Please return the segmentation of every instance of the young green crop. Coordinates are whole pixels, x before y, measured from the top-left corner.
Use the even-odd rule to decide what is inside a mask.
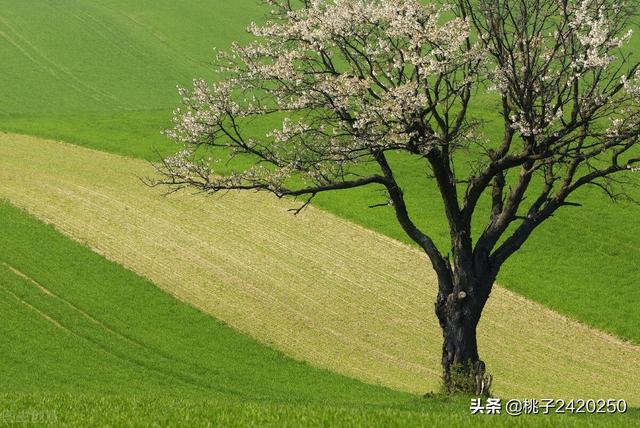
[[[218,322],[164,293],[152,284],[65,237],[6,203],[0,203],[0,307],[2,315],[0,330],[2,386],[0,392],[0,424],[36,424],[40,426],[137,426],[141,425],[246,426],[258,423],[262,426],[445,426],[551,426],[562,421],[563,426],[633,426],[638,420],[638,410],[630,410],[627,415],[579,417],[561,415],[525,417],[470,415],[468,398],[419,397],[365,384],[293,361]]]
[[[2,318],[0,325],[0,341],[3,351],[0,359],[1,393],[46,393],[50,391],[87,394],[144,394],[231,400],[260,400],[292,402],[375,403],[397,404],[413,400],[411,395],[365,384],[296,362],[217,321],[167,294],[148,281],[61,235],[51,227],[41,223],[5,202],[0,202],[0,303]]]
[[[480,418],[468,416],[468,401],[422,400],[366,385],[296,363],[234,331],[157,290],[152,284],[103,259],[5,204],[0,204],[0,260],[45,283],[48,288],[110,327],[98,326],[64,303],[34,289],[32,283],[5,266],[0,266],[0,350],[0,393],[0,419],[53,410],[58,420],[72,425],[189,424],[193,426],[221,423],[240,426],[261,421],[264,426],[332,425],[447,426],[558,426],[558,419]],[[77,0],[60,5],[45,1],[0,0],[0,58],[0,129],[47,137],[138,158],[151,159],[175,149],[161,135],[177,102],[175,83],[186,83],[194,75],[210,78],[207,65],[213,46],[223,47],[244,37],[243,29],[251,19],[260,19],[264,11],[252,0],[226,1],[194,0],[186,4],[168,0],[144,1],[109,0],[98,2]],[[640,292],[637,288],[640,238],[636,207],[627,203],[610,206],[600,193],[592,192],[585,197],[586,208],[576,208],[545,226],[501,274],[499,283],[570,316],[640,343]],[[368,205],[381,201],[375,190],[323,196],[314,202],[324,209],[395,238],[405,240],[387,208],[367,209]],[[432,215],[439,211],[434,192],[424,191],[417,196],[433,202],[432,206],[412,207],[437,234],[441,242],[446,240],[444,219]],[[563,426],[633,426],[638,423],[638,411],[621,418],[562,418]],[[410,166],[401,166],[401,178],[406,192],[418,192]],[[618,292],[606,294],[608,310],[602,311],[599,303],[604,297],[592,293],[613,280]],[[56,317],[57,323],[77,327],[75,335],[60,328],[18,300]],[[584,230],[566,230],[572,216],[583,216]],[[495,105],[476,106],[477,115],[489,117]],[[531,273],[527,267],[542,263],[547,268]],[[235,402],[227,392],[238,391],[240,398]],[[149,349],[129,342],[132,337]],[[97,288],[91,280],[103,280]],[[156,335],[159,327],[167,336]]]
[[[623,428],[637,426],[640,416],[639,410],[630,410],[624,415],[598,415],[594,416],[546,415],[512,417],[505,415],[469,415],[467,398],[432,398],[419,400],[400,406],[335,405],[329,402],[322,404],[302,404],[247,401],[241,403],[225,400],[173,398],[153,396],[103,396],[60,394],[45,395],[37,394],[27,394],[16,396],[12,394],[0,394],[0,423],[13,421],[40,426],[128,426],[170,426],[209,427],[213,426],[236,427],[258,426],[279,428],[288,427],[354,427],[377,426],[405,428],[418,427],[484,427],[488,428],[527,427]]]
[[[163,197],[138,179],[153,172],[148,163],[68,144],[31,137],[0,133],[0,195],[96,251],[152,281],[154,285],[241,331],[302,361],[371,383],[380,384],[415,393],[438,390],[440,371],[438,365],[441,333],[432,310],[424,304],[435,292],[437,281],[418,250],[312,207],[297,217],[286,210],[297,207],[297,203],[262,194],[229,193],[217,198],[185,193]],[[632,388],[640,381],[640,374],[623,368],[640,365],[639,346],[629,344],[570,320],[498,286],[479,329],[479,343],[493,352],[485,355],[498,381],[494,383],[494,393],[509,396],[541,397],[551,395],[562,398],[601,396],[627,398],[632,405],[637,404]],[[567,359],[567,347],[576,351]]]

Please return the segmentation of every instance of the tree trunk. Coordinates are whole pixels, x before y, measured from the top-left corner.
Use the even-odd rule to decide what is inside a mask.
[[[461,393],[481,395],[489,395],[490,391],[491,377],[486,375],[484,362],[479,358],[476,334],[476,329],[486,300],[476,295],[478,288],[469,283],[465,288],[460,285],[453,287],[453,291],[448,294],[439,293],[436,305],[436,311],[443,333],[442,363],[443,371],[443,388],[446,393]]]

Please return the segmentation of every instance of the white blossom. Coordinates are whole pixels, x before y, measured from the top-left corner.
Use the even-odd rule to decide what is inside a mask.
[[[507,127],[524,140],[531,141],[557,135],[572,114],[578,117],[629,98],[640,108],[640,75],[622,76],[620,95],[587,88],[592,75],[615,70],[616,51],[628,41],[631,33],[621,33],[614,12],[591,0],[567,3],[566,15],[547,22],[549,26],[519,40],[511,40],[508,60],[495,60],[505,52],[496,52],[495,37],[503,37],[473,26],[477,34],[471,34],[472,20],[448,5],[427,4],[420,0],[309,0],[304,7],[291,8],[286,0],[265,0],[274,9],[270,19],[261,24],[252,23],[247,28],[255,41],[245,44],[234,43],[229,50],[215,53],[219,79],[213,83],[195,79],[190,89],[178,88],[183,106],[174,112],[174,127],[165,133],[186,148],[168,161],[168,166],[194,180],[201,179],[208,187],[248,185],[277,191],[291,176],[316,185],[344,179],[361,163],[370,162],[376,151],[405,150],[424,156],[443,144],[458,146],[477,144],[483,138],[475,133],[473,121],[449,119],[464,106],[463,97],[482,85],[502,97]],[[230,155],[249,154],[269,165],[252,168],[217,179],[204,161],[198,160],[196,149],[202,146],[224,147]],[[280,122],[269,132],[247,139],[244,130],[248,118],[267,117]],[[632,133],[634,121],[613,118],[603,135],[613,138]],[[527,34],[515,32],[506,39]],[[564,115],[563,107],[575,110]],[[449,116],[443,126],[442,114]]]
[[[609,5],[604,4],[598,7],[594,7],[593,0],[583,0],[576,9],[570,25],[576,32],[577,38],[586,50],[584,55],[574,61],[573,67],[581,71],[596,68],[603,68],[608,66],[615,58],[610,49],[623,46],[630,38],[632,34],[632,30],[630,30],[622,36],[616,37],[611,33],[613,25],[607,16],[606,9]]]

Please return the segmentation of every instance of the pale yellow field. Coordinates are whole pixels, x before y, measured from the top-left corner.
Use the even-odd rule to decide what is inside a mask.
[[[286,210],[294,204],[263,194],[248,193],[211,196],[183,193],[163,198],[160,190],[147,188],[138,178],[153,173],[147,163],[51,141],[0,133],[0,197],[10,201],[98,252],[144,276],[173,295],[300,360],[370,382],[418,393],[439,388],[441,336],[432,308],[435,291],[435,278],[425,256],[415,249],[311,207],[296,217]],[[581,325],[497,286],[480,324],[480,351],[495,377],[495,393],[518,397],[625,398],[633,405],[640,405],[640,347]]]

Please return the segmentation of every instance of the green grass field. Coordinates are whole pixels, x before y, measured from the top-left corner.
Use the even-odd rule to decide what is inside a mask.
[[[75,425],[214,425],[329,426],[340,424],[355,426],[458,426],[470,424],[485,426],[637,426],[639,412],[616,418],[470,418],[467,400],[421,400],[412,395],[372,386],[297,362],[160,291],[154,284],[99,256],[7,204],[0,202],[0,419],[0,424],[54,410],[57,422]],[[248,40],[243,28],[266,13],[256,0],[192,0],[183,3],[167,0],[59,0],[0,0],[0,130],[49,138],[138,159],[152,160],[176,149],[159,132],[170,125],[171,110],[178,105],[175,84],[187,84],[194,77],[213,78],[208,66],[214,47],[225,48],[234,40]],[[541,228],[499,275],[500,285],[575,319],[640,345],[640,269],[640,207],[626,203],[611,204],[602,194],[590,189],[583,194],[584,207],[566,209]],[[370,188],[320,195],[314,202],[317,207],[410,245],[388,208],[367,209],[383,197],[379,189]],[[448,240],[436,190],[405,157],[392,158],[418,224],[431,232],[444,249]],[[530,373],[566,355],[543,336],[555,328],[561,334],[573,335],[574,326],[564,332],[565,323],[543,311],[521,319],[523,336],[528,336],[526,320],[535,319],[541,327],[534,339],[513,338],[522,354],[540,351],[540,358],[532,357],[527,386],[539,391],[551,383]],[[593,369],[596,388],[606,378],[599,359],[607,355],[605,340],[594,364],[580,360],[598,352],[586,340],[577,361],[568,359],[563,363],[581,365],[581,372],[565,382],[575,391],[583,375]],[[420,341],[438,330],[422,331],[412,339],[406,336],[407,348],[384,343],[409,360],[417,356],[437,365],[437,357],[418,347]],[[501,353],[492,361],[491,353],[502,338],[485,335],[486,360],[508,377],[519,370]],[[393,368],[382,367],[380,383],[399,385],[412,377],[410,370],[393,381]],[[425,301],[415,309],[427,314],[418,323],[431,321],[432,295],[423,290]],[[620,376],[631,400],[639,398],[636,378]],[[489,99],[475,107],[475,114],[490,120],[494,109]],[[263,326],[262,336],[253,330],[251,335],[282,349],[282,341],[268,339],[268,325]],[[636,370],[612,356],[607,370]],[[309,362],[339,371],[345,362]],[[292,343],[285,353],[302,360],[304,353]],[[631,352],[629,361],[637,361],[637,347],[623,344]],[[490,324],[499,327],[506,317],[488,317]],[[405,283],[389,280],[388,288],[398,291]],[[513,298],[506,307],[516,313],[518,300]],[[413,282],[426,269],[422,267],[411,273]],[[354,323],[353,337],[364,332]],[[640,47],[640,37],[635,37],[634,49]],[[512,295],[501,291],[493,299]],[[415,347],[415,354],[401,354]]]
[[[640,415],[637,410],[630,410],[624,415],[575,416],[571,415],[547,415],[514,417],[506,415],[468,415],[468,400],[435,398],[393,406],[320,404],[297,404],[268,402],[172,398],[153,396],[105,396],[58,394],[47,395],[27,394],[19,396],[9,395],[0,395],[0,417],[18,426],[112,426],[125,427],[148,426],[181,427],[187,425],[191,427],[245,427],[249,426],[272,427],[361,427],[380,426],[397,428],[412,427],[463,427],[470,426],[483,428],[540,427],[554,428],[559,426],[571,428],[621,428],[637,426]]]
[[[40,0],[37,8],[20,1],[1,0],[0,49],[4,60],[0,66],[0,129],[58,139],[133,157],[152,159],[175,148],[160,135],[160,130],[168,126],[172,108],[178,105],[175,84],[188,82],[192,77],[210,77],[209,63],[213,47],[225,48],[232,40],[247,40],[243,29],[252,20],[260,19],[266,11],[253,0],[244,0],[232,3],[195,1],[177,9],[170,0],[155,1],[152,8],[145,2],[105,1],[98,4],[80,0],[64,2],[65,6]],[[630,340],[640,343],[640,311],[635,310],[640,303],[640,272],[636,267],[640,262],[640,225],[637,219],[640,207],[627,203],[610,203],[599,191],[584,191],[584,207],[566,209],[545,225],[505,267],[498,281],[511,289],[572,317]],[[321,195],[316,200],[317,206],[404,242],[410,242],[396,223],[390,208],[367,209],[370,204],[381,201],[378,189],[357,189],[351,191]],[[411,162],[401,157],[396,159],[399,178],[411,200],[410,207],[420,225],[432,233],[443,248],[447,248],[446,228],[434,186],[417,173]],[[490,119],[494,110],[489,102],[475,110],[477,115]],[[52,33],[42,29],[45,19],[54,28],[66,28]],[[601,301],[606,301],[611,310],[602,310]]]
[[[300,360],[371,383],[376,383],[418,394],[439,389],[440,378],[441,331],[428,303],[436,292],[436,279],[424,255],[418,250],[312,207],[296,217],[286,210],[297,205],[265,194],[234,193],[213,197],[185,193],[163,198],[137,179],[151,172],[148,163],[63,143],[0,133],[0,195],[106,257],[140,274],[179,299]],[[640,404],[631,392],[640,379],[640,373],[628,373],[624,368],[640,365],[640,348],[567,319],[498,286],[478,330],[481,353],[496,376],[494,392],[501,395],[543,397],[549,394],[567,399],[580,396],[616,396]]]
[[[262,345],[166,294],[152,284],[69,239],[6,203],[0,203],[0,285],[2,322],[0,328],[2,388],[0,392],[0,425],[133,426],[147,425],[188,426],[382,426],[552,426],[560,422],[566,426],[633,426],[640,418],[638,410],[630,410],[626,415],[581,417],[559,415],[531,417],[471,416],[468,411],[468,399],[421,398],[408,394],[362,383],[294,361]]]
[[[0,244],[0,286],[3,321],[0,326],[3,349],[12,349],[1,361],[3,375],[2,386],[4,392],[44,393],[48,391],[96,393],[126,393],[135,391],[184,397],[268,399],[275,401],[318,401],[317,396],[332,397],[337,402],[368,401],[407,400],[409,396],[369,386],[294,362],[169,296],[149,282],[79,245],[3,202],[0,206],[2,240]]]

